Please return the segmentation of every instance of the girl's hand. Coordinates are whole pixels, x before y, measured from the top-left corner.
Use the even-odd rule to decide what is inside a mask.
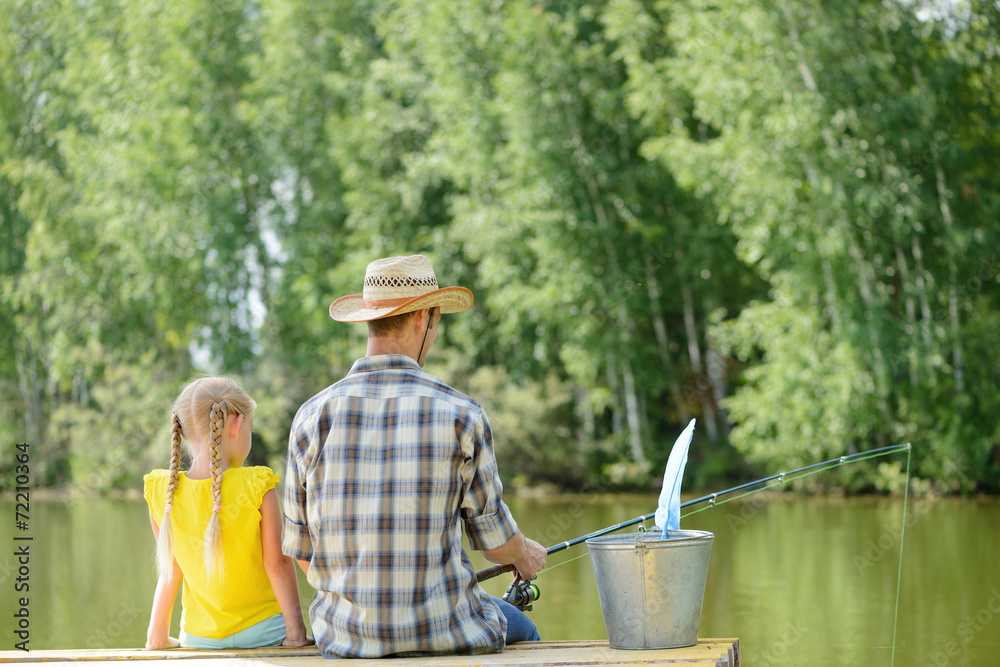
[[[168,649],[179,648],[180,644],[178,639],[169,636],[162,640],[155,641],[151,640],[147,640],[145,647],[147,649]]]
[[[296,639],[286,636],[281,645],[284,647],[298,647],[309,646],[315,644],[313,638],[306,636],[300,639]]]

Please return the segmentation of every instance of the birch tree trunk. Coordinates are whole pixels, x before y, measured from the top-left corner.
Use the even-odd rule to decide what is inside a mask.
[[[922,247],[918,236],[914,234],[911,238],[911,251],[914,258],[916,274],[915,283],[921,310],[921,331],[925,349],[930,350],[933,343],[933,315],[927,291],[926,269],[923,263]],[[930,379],[933,383],[934,377],[932,373]]]
[[[706,431],[712,441],[718,440],[718,423],[713,398],[711,394],[710,380],[704,370],[701,355],[695,318],[693,300],[690,288],[685,281],[682,287],[683,315],[689,355],[696,380],[694,391],[701,406],[705,420]]]
[[[629,443],[633,460],[639,463],[645,463],[646,459],[643,450],[641,422],[631,361],[627,357],[622,361],[626,411],[626,416],[629,428]]]
[[[17,338],[15,342],[15,358],[18,376],[18,389],[24,405],[25,413],[25,439],[30,442],[39,442],[42,438],[44,426],[44,391],[38,371],[38,358],[31,345],[27,340]]]
[[[708,378],[712,388],[713,398],[714,403],[717,408],[718,420],[724,434],[728,439],[731,431],[731,426],[728,416],[728,411],[722,406],[726,395],[725,368],[725,360],[713,346],[707,345],[707,362]]]
[[[681,388],[670,351],[670,344],[660,299],[662,295],[650,257],[647,255],[645,261],[648,276],[646,282],[647,289],[650,305],[650,313],[653,326],[663,367],[667,377],[668,388],[677,408],[681,422],[686,424],[691,419]]]
[[[895,249],[896,262],[899,268],[901,289],[904,302],[904,310],[906,314],[908,334],[912,335],[917,333],[920,328],[916,318],[916,307],[911,290],[911,281],[907,259],[901,248],[897,245]],[[910,345],[908,352],[909,377],[911,389],[916,388],[919,381],[921,356],[920,352],[921,346]]]
[[[957,269],[953,251],[946,247],[948,258],[949,281],[948,288],[948,305],[953,372],[953,377],[957,393],[964,393],[964,377],[963,358],[960,337],[960,320],[957,284]],[[945,238],[953,238],[953,220],[947,198],[947,192],[944,173],[939,161],[937,148],[932,146],[933,161],[938,202],[945,228]]]
[[[945,249],[947,256],[949,277],[948,288],[948,305],[951,351],[953,370],[953,377],[956,389],[960,393],[964,393],[964,377],[963,356],[960,337],[960,320],[957,282],[958,282],[955,250],[946,244]],[[953,219],[949,204],[945,176],[939,157],[940,153],[936,141],[932,138],[930,148],[935,178],[935,185],[939,208],[944,226],[946,239],[954,239]],[[922,95],[926,97],[928,93],[919,67],[914,65],[913,70],[915,80]]]

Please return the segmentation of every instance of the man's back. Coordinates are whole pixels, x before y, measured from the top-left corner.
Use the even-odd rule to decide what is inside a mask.
[[[504,621],[495,604],[480,591],[461,541],[463,522],[473,548],[494,550],[517,534],[517,527],[503,503],[487,418],[477,403],[424,371],[408,356],[394,354],[362,358],[345,378],[303,404],[292,425],[285,489],[285,554],[310,562],[308,579],[318,592],[310,611],[314,636],[326,655],[369,657],[403,653],[497,652],[504,647]]]

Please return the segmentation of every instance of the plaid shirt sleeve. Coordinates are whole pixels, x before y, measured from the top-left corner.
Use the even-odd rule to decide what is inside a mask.
[[[307,494],[305,484],[306,479],[300,461],[303,450],[308,448],[308,435],[302,433],[302,423],[297,416],[293,423],[289,438],[288,454],[283,497],[284,515],[282,541],[282,553],[297,560],[312,561],[313,547],[307,520]]]
[[[479,407],[478,414],[471,414],[460,434],[460,444],[466,457],[462,472],[465,489],[461,506],[461,510],[470,544],[476,550],[498,549],[517,534],[518,528],[508,508],[502,500],[503,490],[494,453],[491,428],[484,412]]]

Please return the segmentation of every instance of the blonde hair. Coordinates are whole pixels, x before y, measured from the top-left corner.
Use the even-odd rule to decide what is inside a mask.
[[[171,511],[179,471],[182,440],[187,442],[196,459],[206,452],[194,450],[197,443],[207,443],[212,483],[211,490],[213,509],[206,529],[204,555],[206,572],[209,578],[217,571],[221,579],[222,571],[222,549],[219,513],[222,505],[221,487],[222,483],[222,434],[229,417],[233,415],[242,415],[245,420],[250,420],[257,405],[246,392],[230,379],[223,377],[208,377],[195,380],[183,388],[174,405],[171,423],[171,452],[165,513],[160,525],[157,543],[157,562],[160,579],[168,579],[172,573],[173,561],[171,526]]]

